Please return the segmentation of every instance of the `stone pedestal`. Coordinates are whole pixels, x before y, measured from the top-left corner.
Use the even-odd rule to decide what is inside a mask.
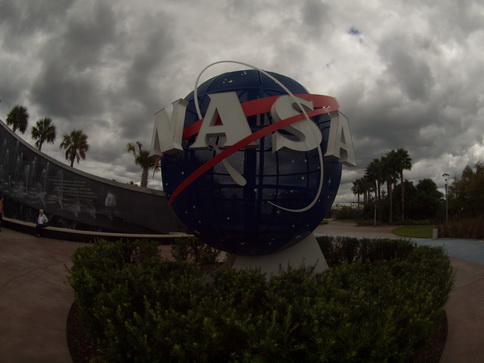
[[[273,274],[278,274],[281,270],[286,271],[289,266],[296,268],[302,265],[307,266],[315,266],[315,272],[321,272],[329,268],[322,252],[314,235],[312,233],[297,244],[291,247],[272,254],[251,256],[243,255],[236,255],[234,263],[232,267],[236,269],[243,269],[260,268],[262,272],[268,275]]]

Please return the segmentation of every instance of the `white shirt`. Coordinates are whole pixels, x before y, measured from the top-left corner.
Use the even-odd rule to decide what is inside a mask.
[[[48,221],[47,217],[43,214],[39,214],[37,221],[37,224],[44,224],[48,222]]]

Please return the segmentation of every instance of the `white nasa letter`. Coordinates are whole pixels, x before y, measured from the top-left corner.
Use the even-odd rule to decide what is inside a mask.
[[[212,137],[225,136],[226,140],[222,147],[231,146],[241,140],[251,135],[252,133],[246,117],[242,108],[236,92],[227,92],[223,93],[209,94],[211,100],[207,110],[202,124],[195,142],[189,147],[192,149],[205,149],[209,145],[208,140]],[[220,116],[221,124],[216,125],[216,121]],[[255,146],[258,144],[254,142],[247,146]]]
[[[172,153],[178,151],[183,150],[181,144],[183,132],[185,115],[188,102],[184,100],[180,99],[172,103],[173,107],[173,111],[170,119],[165,108],[155,114],[155,120],[151,144],[151,149],[150,156],[155,155],[160,156],[164,153]]]
[[[302,120],[285,127],[284,130],[296,136],[299,140],[290,139],[279,132],[274,132],[272,139],[273,147],[272,151],[276,152],[282,149],[298,151],[308,151],[317,148],[320,144],[322,140],[322,135],[317,125],[306,118]],[[295,99],[307,110],[314,110],[313,102],[301,98],[288,95],[283,95],[278,98],[271,108],[271,113],[273,118],[276,122],[302,113]]]
[[[327,150],[325,156],[334,156],[340,159],[341,163],[347,166],[357,166],[355,158],[351,134],[349,126],[348,119],[337,111],[331,113],[331,118],[330,131]]]

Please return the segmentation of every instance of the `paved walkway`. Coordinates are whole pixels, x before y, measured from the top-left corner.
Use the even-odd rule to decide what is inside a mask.
[[[66,322],[69,310],[74,298],[73,290],[67,282],[66,277],[65,265],[70,266],[69,257],[80,244],[76,243],[40,238],[3,228],[0,234],[0,361],[6,363],[31,362],[58,362],[62,363],[71,362],[66,337]]]
[[[66,339],[66,322],[68,313],[74,297],[73,292],[66,280],[65,266],[70,266],[70,255],[82,244],[36,237],[3,228],[0,234],[0,359],[2,363],[35,362],[63,363],[71,362]],[[484,267],[484,241],[426,240],[417,240],[419,244],[441,244],[446,248],[457,271],[456,285],[450,297],[446,308],[449,324],[449,334],[441,362],[481,362],[484,355]],[[391,237],[391,227],[357,227],[350,224],[332,222],[317,228],[316,233],[332,235],[341,235],[367,237]]]

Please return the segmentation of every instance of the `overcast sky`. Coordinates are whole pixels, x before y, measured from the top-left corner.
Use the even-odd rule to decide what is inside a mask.
[[[368,0],[364,1],[338,0],[331,1],[313,0],[137,0],[98,1],[92,0],[0,0],[0,117],[3,121],[12,107],[18,103],[27,107],[30,115],[29,128],[23,137],[32,144],[30,128],[39,118],[50,117],[58,129],[57,143],[44,145],[43,151],[59,160],[65,160],[59,145],[63,134],[79,128],[87,134],[90,147],[86,160],[74,166],[85,171],[122,182],[139,181],[140,170],[125,149],[128,142],[140,141],[149,148],[154,113],[192,91],[197,77],[206,65],[221,60],[235,60],[288,76],[305,86],[310,93],[330,95],[338,99],[341,111],[349,118],[358,166],[354,168],[345,167],[337,202],[357,201],[350,191],[353,180],[362,176],[367,163],[393,149],[406,148],[413,161],[413,169],[404,176],[416,182],[424,178],[431,178],[442,188],[442,174],[460,175],[464,167],[484,160],[484,3],[472,0]],[[215,67],[203,75],[202,81],[218,74],[243,68],[231,65]],[[159,175],[150,184],[159,184]]]

